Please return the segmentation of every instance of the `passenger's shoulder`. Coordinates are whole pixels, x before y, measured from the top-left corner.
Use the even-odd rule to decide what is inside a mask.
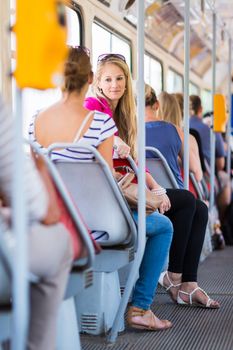
[[[105,113],[97,110],[95,110],[94,113],[94,119],[96,118],[100,119],[104,121],[111,120],[113,120],[112,117]]]

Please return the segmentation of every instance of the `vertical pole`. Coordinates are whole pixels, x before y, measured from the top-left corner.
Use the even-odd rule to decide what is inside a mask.
[[[228,77],[229,75],[228,88],[228,114],[227,133],[227,173],[230,179],[231,167],[231,150],[230,146],[231,128],[231,115],[232,105],[231,100],[232,94],[231,89],[232,83],[231,78],[232,80],[232,40],[233,39],[229,38],[229,58],[228,62],[229,70]]]
[[[145,1],[137,1],[137,16],[138,20],[137,29],[137,46],[138,50],[137,65],[137,105],[138,127],[138,231],[137,250],[135,254],[135,260],[129,275],[125,288],[121,303],[117,312],[108,340],[111,343],[115,342],[124,313],[131,290],[127,287],[132,287],[137,277],[139,268],[141,263],[144,251],[146,239],[145,228],[145,162],[145,124],[144,120],[145,116],[145,104],[144,69],[144,5]]]
[[[213,115],[212,118],[210,137],[210,148],[211,152],[210,157],[211,155],[210,162],[210,172],[211,170],[210,179],[210,212],[212,211],[214,204],[214,190],[215,170],[215,142],[216,138],[215,134],[213,130]],[[213,32],[212,51],[212,110],[214,110],[214,97],[216,89],[216,14],[217,13],[213,12],[213,20],[212,18],[213,24],[212,22],[213,28]]]
[[[23,149],[22,122],[22,94],[21,90],[17,89],[16,94],[16,105],[15,128],[15,154],[13,180],[13,228],[16,239],[16,249],[14,258],[13,281],[13,332],[12,336],[13,342],[13,350],[25,350],[26,346],[28,319],[28,271],[27,248],[27,226],[26,213],[24,184],[25,184],[23,177],[24,175],[24,167],[25,165]]]
[[[138,163],[139,167],[138,178],[139,189],[138,210],[138,226],[139,236],[145,233],[145,98],[144,75],[144,16],[144,1],[137,1],[137,16],[138,20],[137,37],[137,48],[138,46],[137,55],[137,105],[138,127]]]
[[[190,0],[185,0],[185,23],[184,30],[185,28],[184,37],[184,46],[185,50],[184,65],[184,188],[189,190],[189,85],[190,53]]]

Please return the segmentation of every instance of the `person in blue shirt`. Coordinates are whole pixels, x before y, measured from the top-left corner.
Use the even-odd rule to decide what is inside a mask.
[[[230,203],[231,199],[231,190],[229,178],[227,174],[224,170],[225,162],[225,157],[226,153],[224,147],[224,142],[221,133],[215,133],[216,137],[215,150],[216,174],[218,180],[219,186],[217,197],[217,204],[219,209],[220,219],[221,220],[223,219],[226,208]],[[210,163],[210,127],[206,124],[203,121],[202,115],[203,111],[202,104],[200,97],[196,95],[190,95],[190,127],[194,129],[199,133],[201,139],[203,154],[209,165]]]
[[[203,290],[198,286],[197,277],[198,266],[206,229],[208,218],[208,210],[206,204],[199,200],[196,200],[192,193],[183,189],[183,182],[180,173],[180,169],[178,161],[178,157],[181,153],[182,141],[180,134],[176,126],[169,122],[159,119],[157,115],[157,110],[160,109],[160,113],[167,115],[170,107],[176,120],[175,110],[179,111],[179,106],[175,97],[169,94],[163,92],[164,99],[170,103],[161,103],[161,107],[152,86],[146,85],[145,98],[146,142],[146,146],[157,147],[166,159],[181,189],[167,189],[168,196],[171,201],[171,209],[164,213],[169,217],[173,224],[174,230],[169,256],[169,260],[168,271],[161,274],[159,282],[169,293],[173,301],[179,304],[194,304],[198,306],[210,308],[219,308],[219,302],[211,300]],[[181,118],[177,113],[177,119]],[[178,123],[174,119],[174,124]],[[152,155],[146,154],[150,157]]]

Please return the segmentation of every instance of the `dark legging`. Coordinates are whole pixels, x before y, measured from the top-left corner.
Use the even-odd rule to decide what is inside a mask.
[[[173,222],[174,232],[169,255],[169,262],[168,271],[176,273],[182,273],[182,282],[197,282],[197,271],[201,252],[204,240],[206,227],[208,219],[208,210],[206,205],[201,201],[195,198],[190,191],[178,189],[179,190],[168,189],[167,194],[171,203],[171,208],[165,215]]]

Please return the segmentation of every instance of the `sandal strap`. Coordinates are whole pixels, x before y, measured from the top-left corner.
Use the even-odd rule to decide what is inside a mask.
[[[179,287],[181,284],[182,283],[174,284],[173,283],[170,279],[169,274],[168,276],[168,272],[167,270],[164,276],[165,278],[165,275],[169,283],[169,285],[166,289],[166,291],[170,291],[169,290],[174,287],[175,288]]]
[[[213,301],[203,289],[199,287],[197,287],[190,293],[180,290],[179,289],[178,293],[182,293],[188,296],[189,298],[189,302],[191,306],[193,302],[192,303],[192,298],[196,291],[200,290],[204,295],[208,298],[206,303],[206,307],[209,307],[210,306],[212,301]]]
[[[131,307],[128,312],[128,314],[132,317],[139,316],[143,316],[146,312],[146,310],[134,307]]]

